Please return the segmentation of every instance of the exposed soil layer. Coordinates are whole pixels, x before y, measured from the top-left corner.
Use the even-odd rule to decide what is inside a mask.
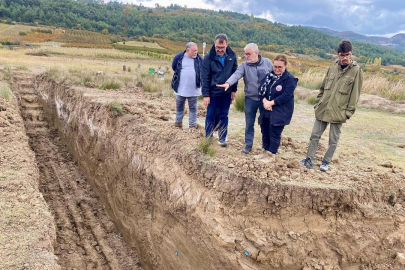
[[[0,97],[0,269],[5,270],[56,270],[60,268],[57,262],[57,258],[54,254],[54,244],[56,237],[54,221],[46,203],[38,187],[39,172],[35,160],[35,154],[29,149],[28,138],[25,133],[24,123],[20,114],[17,98],[11,94],[8,99]],[[2,88],[9,88],[1,84]]]
[[[297,158],[302,156],[306,148],[287,138],[283,138],[280,155],[274,158],[261,154],[257,150],[246,156],[241,154],[239,142],[230,142],[227,149],[218,148],[213,159],[195,149],[204,136],[203,130],[183,130],[172,128],[170,119],[174,108],[173,100],[165,100],[161,94],[148,94],[137,88],[118,91],[104,91],[75,88],[57,83],[43,76],[36,76],[35,81],[35,92],[50,126],[56,130],[83,173],[97,192],[119,230],[137,253],[145,269],[381,269],[405,269],[405,175],[402,168],[375,169],[366,162],[361,166],[335,161],[331,172],[322,173],[300,167]],[[97,204],[95,194],[78,201],[89,189],[76,167],[69,169],[73,163],[54,131],[47,135],[42,133],[34,144],[51,147],[37,156],[44,160],[41,171],[55,179],[56,189],[62,190],[60,197],[67,196],[57,204],[66,207],[54,216],[62,216],[58,228],[70,223],[79,237],[89,235],[95,239],[103,239],[109,228],[108,222],[100,220],[100,226],[91,229],[91,224],[80,227],[82,223],[102,215],[93,206]],[[121,258],[109,256],[111,247],[97,241],[103,255],[94,254],[91,263],[113,267]],[[122,103],[127,113],[123,115],[111,109],[111,101]],[[91,241],[79,244],[86,254],[95,253],[86,249],[95,248]],[[28,75],[21,75],[15,79],[20,89],[25,89],[23,78]],[[41,119],[35,112],[26,119]],[[98,228],[104,229],[102,235],[93,235]],[[81,218],[69,219],[79,211]],[[64,183],[65,176],[75,181]],[[199,115],[204,115],[204,108],[200,107]],[[41,129],[48,124],[43,123],[36,128]],[[88,232],[80,231],[90,227]]]
[[[138,257],[126,244],[120,234],[118,234],[114,224],[107,214],[98,197],[87,182],[86,178],[81,174],[77,166],[68,152],[65,143],[58,135],[57,130],[49,127],[44,115],[43,108],[39,101],[38,95],[34,87],[34,77],[24,75],[15,77],[15,85],[19,98],[21,111],[29,141],[29,145],[35,154],[40,174],[39,187],[55,218],[56,228],[56,234],[55,253],[58,257],[58,262],[62,269],[141,269]]]

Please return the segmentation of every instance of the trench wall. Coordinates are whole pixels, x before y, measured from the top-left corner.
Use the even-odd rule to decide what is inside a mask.
[[[117,116],[111,113],[105,102],[98,99],[96,92],[61,85],[43,76],[37,76],[36,89],[41,97],[45,112],[53,126],[57,128],[84,173],[98,192],[106,207],[129,244],[137,251],[145,269],[297,269],[317,263],[322,265],[343,266],[365,261],[371,257],[377,260],[386,260],[390,253],[380,252],[381,246],[390,246],[382,240],[397,232],[391,210],[385,208],[382,194],[365,190],[339,189],[284,185],[280,183],[263,183],[254,179],[245,178],[215,167],[198,151],[182,151],[182,142],[177,141],[175,137],[166,136],[149,120],[133,114]],[[382,205],[381,211],[375,219],[375,205]]]
[[[30,149],[29,142],[24,126],[24,122],[20,114],[18,103],[18,96],[11,94],[8,100],[0,96],[0,269],[18,269],[55,270],[60,269],[54,251],[53,245],[56,240],[56,227],[50,211],[47,204],[39,190],[39,173],[34,152]],[[2,81],[0,86],[8,88]]]

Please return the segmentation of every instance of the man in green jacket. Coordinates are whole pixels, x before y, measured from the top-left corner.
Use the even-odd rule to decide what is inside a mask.
[[[342,124],[352,117],[355,111],[359,98],[362,87],[363,79],[363,73],[359,65],[351,59],[353,50],[352,43],[348,40],[342,40],[338,46],[337,53],[339,59],[329,68],[321,86],[320,91],[315,102],[315,115],[316,119],[314,125],[311,135],[306,158],[299,163],[309,169],[313,169],[316,160],[315,155],[319,141],[328,124],[330,124],[329,141],[328,148],[323,158],[320,168],[321,171],[327,171],[338,143]]]

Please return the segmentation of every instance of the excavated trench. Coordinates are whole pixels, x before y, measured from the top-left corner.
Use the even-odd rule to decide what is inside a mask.
[[[141,269],[140,264],[145,269],[361,269],[403,269],[401,257],[405,250],[404,209],[392,206],[384,195],[366,188],[311,187],[304,185],[288,185],[275,180],[263,181],[237,174],[208,160],[202,153],[195,151],[195,143],[203,136],[200,132],[183,135],[181,131],[170,129],[163,115],[169,113],[161,96],[147,94],[140,91],[103,92],[95,90],[75,88],[59,84],[44,76],[21,74],[14,76],[14,87],[19,95],[21,110],[41,174],[41,189],[55,217],[58,231],[55,251],[64,269]],[[114,100],[125,103],[126,114],[120,115],[110,110],[108,103]],[[397,190],[396,201],[405,204],[405,189]]]
[[[67,150],[66,143],[59,137],[56,128],[49,126],[44,117],[44,111],[34,87],[34,78],[17,78],[19,103],[31,149],[35,152],[37,162],[40,173],[40,189],[55,218],[57,230],[55,253],[58,257],[58,263],[64,269],[141,269],[137,255],[125,244],[122,237],[117,231],[114,224],[105,211],[98,197],[92,189]]]

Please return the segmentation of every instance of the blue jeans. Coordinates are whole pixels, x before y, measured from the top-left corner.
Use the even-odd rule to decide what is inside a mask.
[[[197,126],[197,121],[198,101],[198,97],[185,97],[177,95],[176,96],[176,123],[182,123],[184,114],[184,111],[186,99],[188,99],[189,111],[189,126]]]
[[[261,103],[260,101],[256,101],[248,97],[245,97],[245,110],[244,108],[245,114],[245,121],[246,125],[245,132],[245,142],[246,146],[253,146],[254,136],[254,126],[256,118],[257,112]]]
[[[215,97],[210,97],[210,102],[208,106],[207,111],[205,123],[205,127],[206,137],[212,136],[215,126],[215,118],[218,110],[219,123],[218,124],[219,141],[224,142],[227,135],[228,119],[228,115],[231,102],[231,95],[229,94],[225,96]]]
[[[270,119],[266,117],[264,117],[261,125],[262,139],[262,145],[265,150],[269,151],[274,154],[276,154],[280,145],[282,132],[285,126],[275,126],[270,124]]]

